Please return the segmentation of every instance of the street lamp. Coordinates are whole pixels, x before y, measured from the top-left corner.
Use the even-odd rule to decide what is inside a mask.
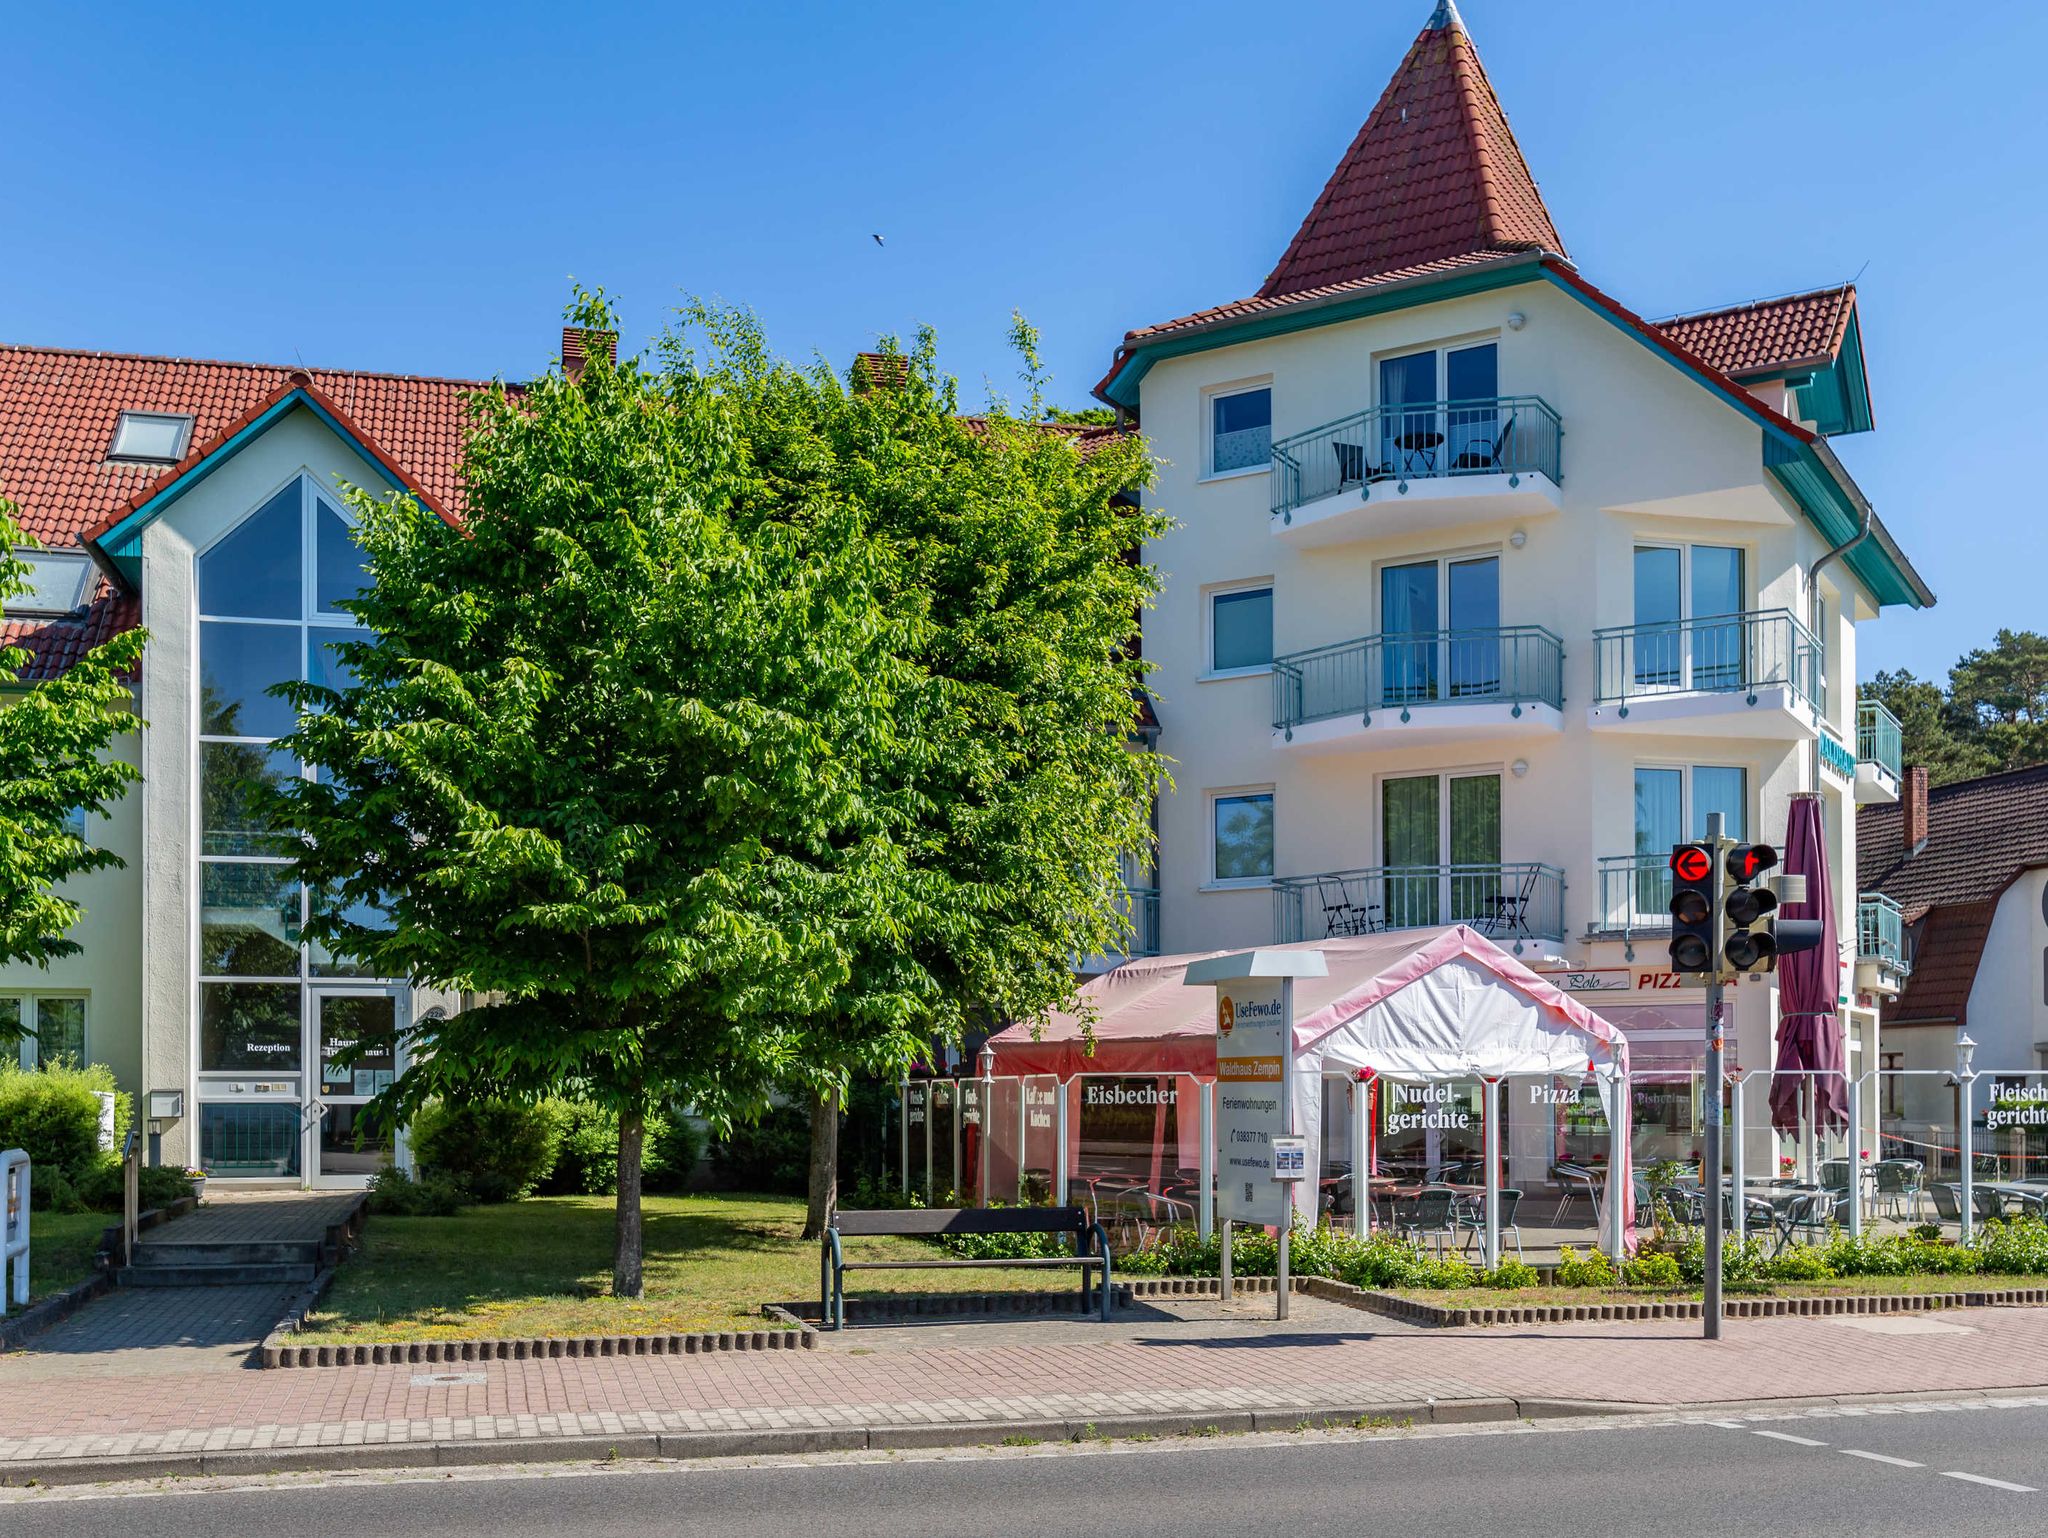
[[[1974,1224],[1973,1092],[1974,1071],[1972,1064],[1976,1044],[1966,1031],[1959,1027],[1956,1042],[1956,1061],[1955,1074],[1958,1085],[1958,1146],[1960,1162],[1960,1210],[1959,1237],[1965,1245],[1972,1239]]]

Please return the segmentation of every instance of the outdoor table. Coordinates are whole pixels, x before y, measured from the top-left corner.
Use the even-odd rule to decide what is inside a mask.
[[[1435,472],[1435,451],[1444,442],[1444,433],[1433,430],[1415,430],[1399,434],[1394,441],[1403,450],[1405,468],[1412,473],[1415,461],[1420,458],[1431,473]]]
[[[2037,1213],[2048,1196],[2048,1187],[2039,1182],[1973,1181],[1974,1189],[1990,1191],[2000,1199],[2002,1212],[2008,1212],[2015,1202],[2024,1209],[2031,1206]],[[1955,1184],[1960,1196],[1960,1183]]]

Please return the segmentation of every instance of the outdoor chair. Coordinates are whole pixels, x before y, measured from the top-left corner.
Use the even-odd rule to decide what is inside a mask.
[[[1467,443],[1457,456],[1453,464],[1454,470],[1468,472],[1501,469],[1509,452],[1518,413],[1510,413],[1497,436],[1491,440],[1474,440]]]
[[[1325,877],[1317,880],[1317,893],[1321,906],[1326,934],[1333,936],[1354,936],[1377,932],[1380,928],[1377,904],[1356,904],[1350,901],[1341,881]]]
[[[2002,1220],[2006,1214],[2004,1195],[1981,1184],[1972,1184],[1972,1202],[1978,1222]]]
[[[1459,1203],[1454,1213],[1454,1222],[1459,1230],[1466,1231],[1462,1252],[1469,1253],[1474,1239],[1483,1239],[1485,1228],[1484,1197],[1471,1198]],[[1517,1259],[1523,1258],[1523,1247],[1516,1216],[1522,1193],[1519,1188],[1502,1188],[1498,1193],[1498,1231],[1504,1237],[1512,1233]]]
[[[1560,1162],[1552,1166],[1552,1175],[1562,1186],[1562,1193],[1553,1214],[1553,1223],[1560,1223],[1570,1203],[1583,1193],[1592,1207],[1596,1226],[1600,1223],[1601,1207],[1601,1177],[1591,1168],[1574,1163]]]
[[[1533,901],[1540,871],[1532,866],[1523,872],[1520,884],[1515,892],[1495,894],[1489,898],[1493,911],[1482,917],[1480,927],[1491,936],[1519,934],[1528,938],[1533,938],[1528,921],[1530,907]]]
[[[1910,1215],[1918,1218],[1924,1170],[1918,1160],[1895,1159],[1878,1162],[1874,1167],[1875,1183],[1875,1205],[1884,1215],[1897,1219]]]
[[[1956,1185],[1938,1182],[1927,1187],[1939,1222],[1961,1224],[1962,1216],[1959,1189]]]
[[[1435,1237],[1440,1258],[1447,1242],[1456,1238],[1454,1209],[1457,1195],[1447,1189],[1427,1188],[1414,1197],[1396,1201],[1393,1205],[1393,1225],[1397,1231],[1419,1242],[1426,1237]]]
[[[1828,1238],[1831,1229],[1846,1221],[1847,1196],[1828,1189],[1822,1188],[1804,1193],[1788,1208],[1777,1248],[1782,1250],[1794,1234],[1804,1235],[1811,1242]]]
[[[1850,1166],[1847,1160],[1828,1160],[1821,1164],[1818,1171],[1819,1184],[1829,1191],[1847,1192],[1850,1181]]]
[[[1653,1217],[1660,1211],[1671,1223],[1681,1226],[1700,1227],[1704,1222],[1702,1193],[1681,1187],[1667,1186],[1653,1190],[1649,1211]]]
[[[1339,479],[1339,491],[1350,484],[1362,484],[1366,478],[1365,446],[1361,444],[1347,443],[1339,441],[1332,444],[1337,464]]]

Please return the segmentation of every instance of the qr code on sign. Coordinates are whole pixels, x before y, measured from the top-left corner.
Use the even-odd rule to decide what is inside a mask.
[[[1254,1186],[1252,1182],[1246,1182],[1244,1186],[1244,1199],[1247,1204],[1254,1202]]]

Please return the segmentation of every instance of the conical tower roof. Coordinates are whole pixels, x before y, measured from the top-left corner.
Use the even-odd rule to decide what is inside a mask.
[[[1464,255],[1537,249],[1565,255],[1564,247],[1454,3],[1441,0],[1258,295],[1270,299]]]

